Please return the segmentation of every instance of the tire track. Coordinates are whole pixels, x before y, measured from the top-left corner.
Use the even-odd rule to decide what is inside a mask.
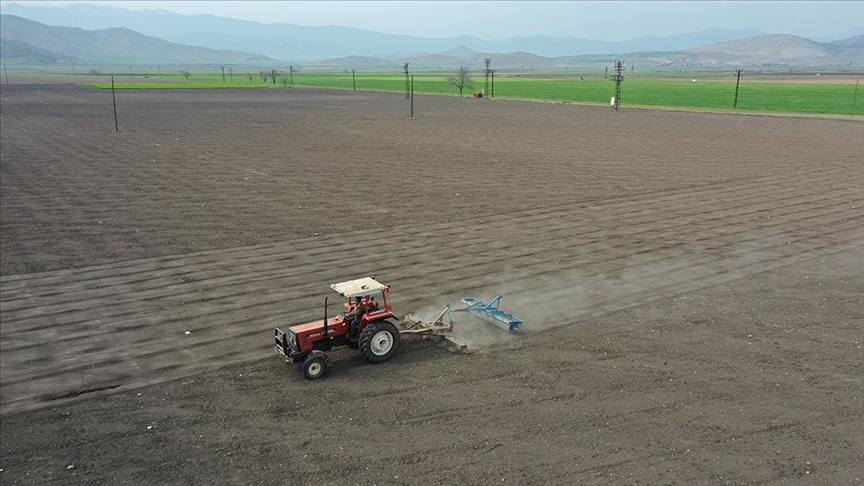
[[[192,302],[211,301],[220,298],[226,297],[226,295],[213,295],[212,293],[208,293],[208,296],[204,298],[198,298]],[[259,278],[255,276],[254,280],[258,280],[271,278],[273,275],[268,275]],[[177,295],[177,291],[175,290],[168,291],[168,295]],[[251,280],[245,280],[238,283],[247,283]],[[774,225],[777,225],[778,218],[776,216]],[[146,297],[143,299],[147,300],[151,299],[151,297]],[[408,262],[413,264],[417,264],[419,262]],[[227,296],[238,295],[236,294],[228,294]],[[208,284],[213,285],[214,282],[208,282]],[[40,313],[44,312],[44,310],[40,308]],[[235,282],[229,282],[232,286]],[[511,256],[510,259],[515,259],[515,257]],[[503,248],[492,248],[499,250]],[[114,316],[106,316],[109,317],[117,317],[116,315]],[[182,297],[186,294],[182,294],[180,296]],[[704,228],[700,231],[704,232]],[[730,233],[726,232],[727,236]],[[585,248],[589,247],[586,244]],[[10,311],[7,311],[8,316]],[[743,241],[739,241],[740,244]],[[529,253],[525,255],[531,255]],[[523,256],[522,254],[517,256]],[[261,290],[267,290],[266,288]],[[645,251],[644,249],[640,251]],[[7,303],[7,308],[9,307]],[[12,317],[17,317],[13,315]],[[194,295],[194,291],[192,294]]]
[[[171,268],[166,262],[175,261],[181,265],[191,263],[217,263],[219,259],[206,260],[210,254],[218,254],[223,257],[239,254],[247,260],[258,259],[263,256],[256,252],[278,248],[281,243],[259,246],[254,249],[245,248],[218,250],[219,253],[207,252],[198,252],[202,261],[190,261],[187,255],[154,259],[154,266],[150,268],[142,268],[141,262],[124,262],[110,265],[108,269],[102,266],[89,270],[78,270],[71,273],[77,278],[90,280],[95,279],[90,273],[104,274],[111,278],[115,278],[121,273],[116,270],[123,268],[130,268],[140,273],[149,275],[156,271]],[[653,197],[647,204],[643,200],[627,197],[624,203],[613,200],[610,209],[627,210],[630,206],[639,207],[642,214],[652,214],[659,209],[667,210],[692,207],[692,200],[686,199],[673,208],[668,207],[663,198]],[[439,223],[421,228],[414,226],[396,227],[396,231],[409,237],[419,236],[422,234],[434,236],[447,235],[451,236],[460,234],[466,231],[464,226],[454,228],[450,223]],[[740,201],[739,205],[749,200],[740,198],[740,192],[755,193],[755,198],[764,197],[764,188],[753,188],[750,183],[730,189],[724,185],[712,186],[708,188],[716,201]],[[529,210],[518,213],[527,216],[526,220],[536,220],[535,216],[542,214],[559,217],[561,211],[573,210],[572,205],[546,208]],[[679,198],[695,195],[701,198],[705,197],[705,187],[700,191],[684,190],[664,191],[660,193],[674,192],[667,198]],[[5,277],[7,291],[14,289],[12,282],[23,282],[29,280],[34,274]],[[591,216],[580,220],[576,224],[585,224],[601,221],[611,221],[615,216],[601,217]],[[350,247],[347,241],[340,247],[332,247],[310,255],[316,257],[331,251],[342,251]],[[309,246],[299,246],[298,250],[304,251],[321,247],[314,241],[318,238],[307,238]],[[380,228],[352,233],[354,237],[374,235],[380,233]],[[767,177],[762,180],[771,182],[768,186],[784,187],[786,181]],[[493,220],[484,223],[483,232],[494,228],[502,222]],[[576,205],[576,209],[586,210],[597,207],[595,202]],[[833,172],[821,172],[820,176],[828,175],[832,176],[841,175],[840,168]],[[69,283],[75,282],[68,275],[60,273],[56,278],[62,278]],[[470,222],[473,218],[460,220],[466,223]],[[388,243],[378,243],[382,247]],[[40,278],[43,282],[49,279]],[[4,300],[10,300],[4,296]]]
[[[192,292],[198,299],[190,301],[185,298],[178,302],[169,301],[160,303],[161,307],[182,309],[186,306],[202,303],[210,303],[207,315],[217,315],[224,311],[235,311],[264,304],[271,304],[279,301],[294,300],[304,297],[312,297],[320,293],[320,289],[313,289],[310,293],[305,287],[302,295],[283,292],[271,297],[274,293],[268,286],[250,287],[245,280],[241,286],[229,284],[221,286],[222,292],[208,291],[202,299],[200,293]],[[596,265],[607,260],[602,253],[597,253],[586,245],[577,248],[583,252],[572,254],[572,259],[578,262],[593,261]],[[660,250],[675,248],[674,244],[633,250],[629,253],[614,250],[617,261],[637,254],[652,254]],[[520,254],[510,258],[509,269],[512,273],[528,266],[535,266],[538,262],[532,258],[525,258]],[[103,320],[115,320],[119,318],[145,313],[149,309],[126,308],[122,312],[101,316]],[[76,322],[66,322],[66,332],[73,332],[75,324],[80,324],[84,331],[78,336],[73,335],[72,340],[91,335],[87,319]],[[436,268],[422,274],[426,276],[425,281],[434,281],[435,273],[450,273],[455,267],[435,263]],[[42,320],[47,321],[45,325],[32,327],[28,331],[40,331],[52,328],[58,314],[38,316]],[[161,323],[172,323],[182,319],[171,318],[170,314],[161,313],[160,317]],[[700,247],[702,253],[718,251],[728,245],[723,244],[719,246]],[[784,223],[783,218],[775,217],[773,226],[780,226]],[[823,222],[829,227],[843,220],[839,219]],[[569,265],[554,269],[561,272],[572,269]],[[743,245],[755,240],[738,240],[736,244]],[[774,233],[761,233],[759,239],[774,235]],[[798,222],[810,219],[817,219],[823,215],[817,214]],[[13,350],[6,341],[4,350]],[[547,270],[541,267],[534,276]],[[133,329],[139,329],[141,325],[133,325]],[[20,317],[13,314],[11,318]],[[459,261],[453,261],[457,266]],[[534,253],[527,253],[529,257]],[[653,263],[647,261],[642,264]],[[700,240],[709,240],[704,237]],[[245,299],[240,303],[241,297]]]
[[[58,356],[39,343],[15,349],[14,344],[37,316],[14,314],[11,327],[4,311],[3,364],[3,413],[33,407],[61,397],[76,398],[75,389],[99,389],[99,383],[112,383],[106,390],[117,390],[200,372],[229,363],[257,359],[269,345],[268,339],[259,339],[261,316],[281,303],[311,298],[321,291],[300,284],[308,273],[317,271],[314,254],[305,258],[299,268],[310,268],[307,272],[282,272],[277,275],[294,283],[289,292],[267,292],[267,286],[248,288],[253,282],[276,278],[273,274],[259,278],[225,277],[225,270],[217,270],[205,281],[218,286],[224,293],[210,293],[198,302],[173,289],[161,294],[126,300],[134,308],[126,311],[126,316],[143,315],[125,322],[128,328],[119,332],[101,318],[94,321],[86,316],[102,309],[114,309],[116,293],[90,299],[86,306],[63,310],[64,314],[44,316],[46,323],[63,328],[58,316],[83,312],[74,340],[88,341],[87,336],[103,340],[102,347],[75,349]],[[714,210],[697,204],[695,214],[710,214],[708,226],[691,229],[692,244],[703,253],[694,257],[683,256],[675,239],[688,234],[669,231],[692,226],[697,219],[686,219],[675,226],[668,223],[682,217],[673,211],[671,218],[651,217],[641,226],[625,219],[619,231],[628,238],[663,229],[665,240],[674,242],[645,249],[634,248],[627,238],[609,245],[603,242],[596,229],[579,235],[578,231],[592,229],[585,224],[568,236],[593,240],[585,245],[574,244],[571,265],[556,270],[551,259],[542,260],[543,252],[558,245],[549,243],[540,250],[525,248],[537,227],[545,234],[558,232],[565,238],[573,228],[544,212],[530,220],[536,227],[516,232],[514,226],[498,226],[487,239],[475,234],[477,253],[500,253],[512,248],[518,251],[496,261],[516,260],[504,270],[531,278],[569,271],[587,263],[596,268],[620,260],[619,270],[633,253],[648,255],[638,275],[646,279],[659,279],[665,283],[634,294],[631,288],[622,287],[615,306],[601,303],[583,308],[580,317],[597,316],[740,278],[817,255],[840,251],[861,242],[863,224],[854,211],[837,211],[837,197],[817,198],[818,190],[771,202],[773,193],[764,193],[761,210],[751,204],[733,205]],[[454,271],[475,258],[468,252],[454,251],[445,241],[422,239],[423,231],[417,233],[422,240],[411,246],[412,250],[396,254],[390,268],[394,270],[407,265],[428,265],[423,282],[412,283],[410,272],[402,292],[411,295],[413,302],[436,298],[444,287],[454,290],[482,289],[500,280],[500,275],[485,275],[478,279],[465,272],[454,278]],[[769,242],[753,248],[769,257],[757,264],[728,255],[710,253],[730,246],[723,238],[736,234],[752,234],[738,243],[755,243],[779,235],[785,240],[800,227],[822,230],[819,236],[801,236],[793,240],[807,245],[787,254],[777,251],[785,243]],[[153,339],[153,328],[162,329],[178,323],[195,329],[194,336],[204,336],[183,346],[174,339]],[[324,261],[317,268],[318,274],[338,275],[337,260]],[[153,314],[140,302],[163,300],[163,312]],[[34,348],[43,360],[27,368],[26,363]],[[758,213],[771,210],[775,217],[766,225]],[[183,264],[167,270],[169,278],[177,278],[173,271],[186,268]],[[75,295],[75,291],[53,289],[56,295]],[[265,255],[284,255],[272,251],[278,245],[268,245]],[[201,265],[201,256],[192,256],[190,266]],[[440,260],[441,253],[452,253],[444,265]],[[211,308],[210,303],[225,299],[221,307]],[[847,187],[843,197],[857,195]],[[546,299],[550,302],[561,296],[553,293]],[[510,234],[509,241],[494,236]],[[674,265],[657,265],[666,260]],[[316,253],[327,256],[331,250]],[[248,318],[237,318],[248,311]],[[807,224],[822,219],[819,225]],[[46,397],[44,389],[53,390]],[[795,209],[803,205],[807,211]],[[49,273],[46,278],[58,279]]]
[[[196,263],[200,265],[211,264],[217,264],[215,268],[211,266],[195,272],[173,273],[164,278],[152,277],[152,272],[142,271],[151,277],[124,283],[124,292],[145,291],[158,288],[164,288],[166,284],[176,283],[175,279],[194,274],[197,282],[211,284],[206,281],[209,273],[217,274],[221,271],[225,274],[236,275],[236,268],[243,263],[216,259],[205,262],[197,262],[193,259],[178,268],[187,268]],[[596,237],[603,237],[603,230],[594,229],[589,233],[570,233],[573,227],[579,229],[580,225],[570,226],[569,222],[560,222],[555,226],[542,230],[543,235],[554,236],[558,233],[567,232],[568,238],[581,237],[587,238],[592,235]],[[254,268],[250,266],[249,270],[255,271],[258,277],[267,278],[278,275],[282,272],[290,272],[296,267],[280,265],[280,269],[269,274],[265,272],[264,266],[273,266],[284,261],[290,261],[294,258],[283,255],[283,259],[268,260]],[[116,291],[118,287],[116,274],[108,283],[87,285],[87,289],[93,289],[95,297],[101,298],[111,295],[119,295]],[[663,223],[662,227],[666,230],[676,228],[685,227],[700,219],[717,219],[705,216],[714,212],[723,212],[716,210],[701,213],[702,218],[695,217],[688,219],[673,218],[677,224]],[[462,242],[458,245],[452,245],[447,249],[457,249],[474,246],[486,242],[482,230],[473,230],[472,240]],[[403,245],[402,251],[390,252],[394,257],[398,257],[423,250],[422,243],[416,242],[412,245]],[[14,310],[15,298],[7,292],[2,295],[7,309]],[[69,289],[74,292],[74,300],[79,302],[88,296],[76,287]],[[823,197],[820,201],[836,202],[837,193],[829,197]],[[655,229],[650,227],[641,232],[631,232],[630,235],[638,235],[651,232]],[[338,254],[341,248],[328,248],[324,254],[329,253]],[[849,195],[857,194],[857,188],[851,187],[846,190]],[[371,252],[376,249],[376,244],[363,244]],[[138,287],[134,284],[152,281],[153,285]],[[96,291],[100,289],[105,290],[115,289],[114,294],[108,294]],[[321,261],[316,259],[316,264],[327,263],[339,260]],[[621,223],[640,224],[635,221],[622,220]],[[753,204],[743,204],[738,207],[753,207]],[[665,219],[655,219],[650,222],[669,221]],[[52,294],[41,293],[39,297],[47,297]],[[814,201],[798,203],[800,205],[810,204]],[[379,243],[378,246],[387,246],[389,243]],[[438,239],[447,239],[446,233]],[[249,278],[244,276],[236,276],[232,278]],[[527,226],[521,220],[519,226]],[[256,256],[251,256],[246,259],[259,258]],[[351,234],[345,239],[353,239]],[[310,255],[309,262],[313,257],[318,255]],[[36,289],[27,289],[31,292]],[[770,209],[776,213],[775,208]],[[454,231],[460,231],[457,227]],[[161,273],[167,270],[163,268]]]

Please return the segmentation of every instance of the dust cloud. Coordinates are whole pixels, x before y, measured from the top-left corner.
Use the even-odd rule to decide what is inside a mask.
[[[467,344],[469,351],[482,351],[492,348],[519,347],[519,334],[546,329],[573,322],[577,318],[582,300],[579,294],[589,292],[592,283],[590,278],[577,272],[571,272],[554,279],[548,276],[537,276],[525,278],[511,278],[505,283],[468,291],[465,295],[449,296],[442,300],[440,305],[427,306],[411,313],[411,315],[426,322],[433,322],[448,303],[453,311],[443,317],[444,322],[453,322],[453,330],[450,334],[458,340]],[[472,297],[487,303],[497,296],[502,296],[498,309],[510,314],[523,321],[517,334],[510,334],[505,324],[499,323],[486,316],[471,312],[461,312],[464,306],[460,300],[464,297]]]
[[[428,321],[433,321],[448,302],[455,311],[463,308],[461,297],[471,297],[487,302],[502,295],[498,308],[524,321],[515,336],[476,315],[468,312],[452,312],[453,336],[466,342],[470,350],[481,350],[491,347],[518,345],[519,334],[545,330],[564,325],[582,325],[593,318],[742,278],[750,274],[772,268],[782,259],[782,253],[777,251],[777,242],[761,241],[757,244],[741,244],[729,246],[721,252],[696,251],[685,255],[677,255],[656,259],[644,255],[629,257],[607,273],[573,270],[543,274],[501,274],[503,282],[466,291],[466,295],[448,296],[438,305],[422,309],[413,315]]]

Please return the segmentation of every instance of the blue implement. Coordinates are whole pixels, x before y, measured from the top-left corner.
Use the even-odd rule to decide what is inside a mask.
[[[491,300],[488,304],[480,300],[471,297],[461,298],[462,302],[466,307],[460,311],[474,312],[489,317],[498,323],[502,323],[507,326],[507,330],[511,333],[516,333],[522,321],[514,316],[499,309],[499,304],[502,297],[498,296]]]

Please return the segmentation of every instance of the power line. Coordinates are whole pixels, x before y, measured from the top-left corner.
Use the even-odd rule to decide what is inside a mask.
[[[614,79],[616,86],[615,95],[613,104],[616,111],[620,108],[621,87],[621,83],[623,80],[623,76],[622,72],[623,68],[623,61],[617,60],[614,65],[616,73]]]

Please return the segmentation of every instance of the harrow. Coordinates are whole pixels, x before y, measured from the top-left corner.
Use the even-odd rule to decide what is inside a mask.
[[[461,351],[467,351],[467,343],[461,341],[455,338],[451,333],[453,329],[452,311],[449,303],[437,316],[432,322],[426,322],[410,314],[403,318],[400,334],[414,334],[426,337],[442,338],[447,344],[452,346]]]
[[[454,325],[452,314],[456,312],[466,312],[476,315],[486,321],[513,334],[517,332],[522,321],[511,314],[503,311],[499,308],[502,297],[498,295],[488,303],[471,297],[467,297],[460,299],[465,307],[461,309],[452,309],[448,303],[432,322],[427,322],[410,314],[403,318],[400,328],[400,334],[415,334],[432,338],[442,338],[449,345],[461,351],[467,351],[467,343],[456,338],[452,333]]]
[[[480,300],[470,297],[462,298],[462,302],[466,307],[458,311],[469,312],[480,315],[493,324],[506,330],[512,334],[517,332],[522,321],[510,314],[499,309],[499,307],[502,296],[497,296],[488,303],[488,304]]]

